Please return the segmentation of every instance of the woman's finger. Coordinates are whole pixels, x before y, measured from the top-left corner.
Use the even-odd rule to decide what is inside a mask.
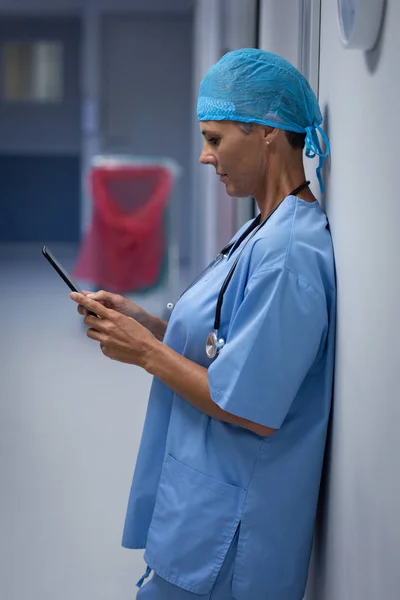
[[[87,310],[92,312],[102,318],[108,318],[112,312],[100,303],[93,300],[88,297],[78,293],[72,292],[69,297],[78,304],[84,306]]]
[[[91,314],[87,311],[87,313],[84,319],[84,324],[93,329],[100,332],[106,332],[108,327],[108,321],[105,319],[99,319],[98,317]]]
[[[87,337],[88,337],[93,340],[97,341],[101,343],[102,341],[104,344],[104,336],[98,331],[92,328],[89,328],[87,331]]]
[[[113,294],[110,293],[103,290],[99,290],[101,291],[93,292],[89,292],[84,295],[86,295],[94,300],[103,304],[104,306],[108,302],[112,302],[112,298]]]
[[[108,294],[108,292],[89,292],[86,290],[82,290],[82,294],[85,296],[89,296],[94,300],[95,300],[104,306],[106,306],[106,302],[100,297],[98,299],[97,295],[100,294]]]

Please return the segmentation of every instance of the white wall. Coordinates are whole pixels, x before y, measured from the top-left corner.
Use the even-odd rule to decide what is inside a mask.
[[[301,2],[297,0],[281,0],[277,3],[276,0],[260,0],[260,47],[265,50],[279,54],[298,68],[300,65],[300,37],[301,33],[300,29],[301,17]]]
[[[290,62],[307,77],[318,98],[320,22],[320,12],[321,0],[281,0],[277,2],[273,0],[260,0],[260,17],[259,28],[260,47],[264,50],[278,54]],[[311,189],[316,197],[320,198],[320,187],[316,175],[317,159],[309,160],[305,158],[304,163],[307,178],[311,183]]]
[[[214,170],[210,167],[199,166],[199,157],[203,143],[200,132],[194,105],[193,120],[193,173],[192,192],[194,204],[191,227],[193,234],[192,251],[193,263],[189,280],[196,275],[212,258],[217,253],[218,243],[218,197],[219,191]],[[194,62],[193,79],[193,96],[197,101],[197,97],[200,83],[210,66],[219,60],[222,53],[220,0],[203,0],[195,5],[193,58]]]
[[[400,328],[399,305],[400,290],[399,239],[400,208],[398,186],[398,149],[400,133],[399,106],[400,87],[399,68],[400,43],[399,38],[400,2],[389,0],[381,43],[372,53],[346,50],[340,44],[337,29],[336,2],[322,2],[322,13],[320,83],[320,102],[326,116],[332,147],[331,167],[327,175],[326,207],[330,219],[335,248],[338,280],[338,318],[336,371],[332,437],[310,582],[309,600],[397,600],[400,596],[400,518],[400,462],[399,445],[400,399]]]
[[[400,293],[399,243],[398,227],[400,212],[398,197],[397,158],[400,127],[398,104],[400,81],[398,76],[400,3],[388,0],[382,40],[376,49],[369,53],[346,50],[340,44],[337,27],[336,2],[322,1],[319,97],[332,147],[332,153],[325,172],[327,191],[323,201],[329,217],[335,246],[338,281],[338,321],[334,408],[331,432],[307,596],[307,600],[394,600],[400,598],[400,520],[398,516],[400,501],[400,469],[398,424],[400,420],[400,322],[398,304]],[[279,53],[299,67],[303,67],[300,8],[306,4],[295,0],[261,0],[261,47]],[[312,31],[318,31],[314,20]],[[316,161],[305,161],[309,166]]]

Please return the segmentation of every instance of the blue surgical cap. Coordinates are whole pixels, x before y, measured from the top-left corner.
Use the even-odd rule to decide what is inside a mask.
[[[292,65],[278,55],[257,49],[251,48],[229,52],[210,68],[200,85],[197,108],[198,121],[218,121],[227,120],[248,123],[256,123],[294,132],[305,133],[306,156],[310,158],[319,157],[319,164],[317,174],[322,194],[324,190],[321,173],[325,158],[330,152],[329,140],[320,126],[323,120],[316,96],[305,77]],[[325,143],[325,153],[321,147],[318,131]]]

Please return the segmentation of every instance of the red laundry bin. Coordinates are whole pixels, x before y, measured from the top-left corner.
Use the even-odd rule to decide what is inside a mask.
[[[91,225],[83,241],[74,271],[74,277],[93,284],[97,289],[101,288],[116,293],[124,293],[141,290],[154,286],[159,279],[167,249],[167,242],[165,232],[165,211],[173,185],[173,176],[166,167],[151,165],[116,165],[94,166],[90,172],[90,180],[93,202],[93,209]]]

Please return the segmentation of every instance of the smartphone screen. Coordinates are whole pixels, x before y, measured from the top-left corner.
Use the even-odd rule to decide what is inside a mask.
[[[63,279],[72,292],[82,293],[82,291],[71,278],[67,271],[65,270],[52,254],[49,249],[44,245],[41,252],[62,279]],[[91,311],[87,311],[92,315],[97,317],[97,315]]]

